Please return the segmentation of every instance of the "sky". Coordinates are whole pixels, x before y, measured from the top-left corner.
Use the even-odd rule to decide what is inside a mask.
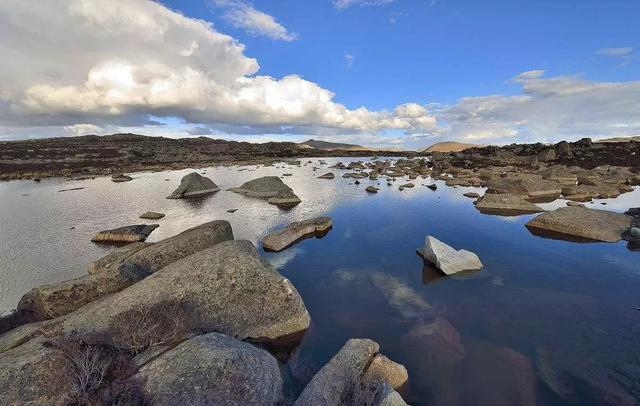
[[[310,138],[371,146],[416,149],[444,140],[486,144],[539,142],[640,135],[640,0],[225,0],[1,0],[0,13],[0,140],[124,132],[171,137],[203,136],[248,141],[300,141]]]

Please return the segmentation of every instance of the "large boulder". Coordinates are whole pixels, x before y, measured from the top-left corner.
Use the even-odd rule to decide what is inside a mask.
[[[631,217],[623,214],[574,206],[560,208],[554,211],[544,213],[529,221],[526,226],[533,234],[547,237],[580,241],[591,241],[616,242],[622,239],[622,234],[631,228]]]
[[[19,302],[17,307],[19,311],[31,311],[46,319],[57,317],[71,312],[86,304],[123,289],[170,264],[194,253],[222,242],[233,239],[232,229],[228,221],[212,221],[190,229],[154,244],[136,243],[127,245],[94,262],[88,269],[89,275],[55,284],[41,286],[33,289],[24,295]]]
[[[107,337],[117,345],[126,347],[132,335],[172,334],[172,331],[144,331],[149,326],[173,325],[172,329],[188,332],[217,332],[241,339],[253,339],[270,348],[278,349],[298,342],[310,324],[310,317],[297,290],[268,263],[259,256],[254,246],[248,241],[234,241],[221,243],[174,262],[124,290],[88,304],[60,319],[57,326],[58,334],[66,335],[73,334],[89,340]],[[161,337],[146,337],[154,342],[163,341]]]
[[[291,206],[296,205],[302,201],[296,196],[292,189],[288,186],[277,176],[266,176],[249,181],[239,187],[230,189],[232,191],[252,197],[267,198],[269,203],[279,206]]]
[[[218,192],[220,189],[212,180],[197,173],[193,172],[183,177],[179,186],[172,194],[167,197],[169,199],[175,199],[199,197]]]
[[[449,246],[432,236],[426,236],[424,248],[418,249],[418,253],[422,255],[424,259],[433,264],[438,269],[447,275],[449,275],[464,271],[481,269],[483,265],[477,255],[469,251],[463,249],[457,250]]]
[[[145,241],[146,239],[159,225],[155,224],[148,225],[142,224],[144,225],[131,225],[108,230],[101,231],[94,236],[91,240],[92,242],[111,243],[128,243]]]
[[[562,192],[562,187],[558,182],[551,180],[543,179],[542,176],[533,174],[511,174],[504,177],[493,178],[488,181],[487,188],[487,193],[508,194],[516,194],[527,198],[530,200],[545,200],[558,198]]]
[[[522,196],[510,194],[491,194],[487,193],[475,202],[475,207],[481,212],[487,214],[492,214],[510,216],[543,212],[544,210],[536,205],[526,200]]]
[[[384,399],[391,396],[389,388],[384,389],[384,393],[378,393],[387,385],[391,386],[388,381],[394,379],[386,376],[387,372],[397,373],[396,368],[390,369],[385,367],[386,363],[376,363],[377,371],[372,372],[379,380],[372,382],[365,378],[372,362],[378,354],[379,346],[376,342],[368,339],[349,339],[342,348],[310,381],[294,404],[296,406],[323,406],[344,405],[381,404],[393,405],[401,403],[382,403]],[[379,399],[378,403],[374,402],[375,398]]]
[[[35,406],[62,405],[69,401],[66,397],[70,390],[69,382],[64,375],[63,369],[65,364],[63,354],[47,345],[45,338],[36,338],[24,344],[5,352],[0,352],[0,405],[28,405]]]
[[[262,243],[265,250],[274,251],[280,251],[305,238],[314,236],[319,237],[326,235],[331,228],[332,224],[331,218],[327,217],[319,217],[298,222],[294,222],[290,224],[282,230],[270,233],[263,238]]]
[[[282,400],[282,380],[276,359],[267,352],[248,343],[217,333],[209,333],[188,340],[144,365],[133,379],[140,380],[150,404],[162,406],[185,405],[259,405],[270,406],[279,404]]]

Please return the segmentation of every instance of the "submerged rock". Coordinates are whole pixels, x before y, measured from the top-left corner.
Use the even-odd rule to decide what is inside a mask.
[[[367,404],[388,405],[400,405],[404,403],[384,403],[382,400],[396,398],[390,394],[396,392],[389,388],[389,380],[398,381],[396,364],[391,369],[387,363],[376,363],[375,370],[368,374],[369,369],[379,350],[379,345],[374,341],[367,339],[349,339],[342,348],[310,381],[294,404],[296,406],[322,406]],[[363,377],[369,376],[370,378],[376,374],[376,380],[372,382]],[[384,393],[379,393],[384,389]],[[377,398],[378,402],[373,401]]]
[[[140,380],[151,404],[158,405],[236,405],[240,406],[251,405],[278,405],[282,400],[282,380],[276,359],[271,354],[248,343],[217,333],[210,333],[187,340],[144,365],[133,379]]]
[[[91,240],[93,242],[116,243],[123,243],[140,242],[145,241],[148,236],[160,225],[156,224],[146,225],[133,225],[121,227],[114,229],[102,231],[95,235]]]
[[[331,172],[329,172],[317,177],[320,179],[333,179],[335,178],[335,174]]]
[[[221,189],[212,181],[212,180],[197,173],[193,172],[183,177],[179,186],[172,194],[167,197],[169,199],[175,199],[199,197],[217,192]]]
[[[163,240],[155,244],[141,243],[132,243],[118,249],[91,264],[88,269],[89,275],[55,284],[39,286],[26,293],[20,300],[17,307],[21,311],[32,311],[42,318],[49,319],[70,313],[84,305],[121,290],[174,262],[206,248],[213,246],[223,241],[232,240],[233,236],[230,224],[225,221],[212,221],[187,230],[175,236]]]
[[[262,239],[262,243],[265,250],[274,251],[281,251],[286,248],[303,239],[314,236],[318,237],[322,237],[328,233],[332,225],[331,217],[320,217],[298,222],[294,222],[290,224],[282,230],[270,233]]]
[[[573,206],[575,207],[563,207],[553,211],[544,213],[529,221],[526,226],[533,234],[545,237],[555,238],[581,242],[597,241],[608,242],[616,242],[622,240],[622,235],[631,227],[631,217],[624,214]]]
[[[509,216],[542,212],[545,210],[521,197],[521,196],[509,194],[491,194],[487,193],[475,202],[475,207],[481,212],[485,214],[493,214]]]
[[[477,255],[467,250],[457,250],[443,243],[434,237],[428,235],[425,239],[425,244],[423,249],[417,249],[423,258],[433,264],[438,269],[448,275],[467,270],[477,270],[481,269],[483,265]]]
[[[293,206],[299,204],[301,201],[291,188],[284,183],[281,179],[275,176],[267,176],[249,181],[239,187],[230,189],[232,191],[252,197],[267,198],[269,203],[279,206]]]
[[[165,214],[157,212],[149,211],[147,212],[146,212],[141,215],[140,216],[141,219],[147,219],[156,220],[161,219],[166,216],[165,215]]]

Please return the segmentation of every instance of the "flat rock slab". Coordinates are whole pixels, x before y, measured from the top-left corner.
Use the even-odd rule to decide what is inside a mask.
[[[299,241],[313,236],[321,238],[328,233],[332,226],[332,220],[328,217],[320,217],[298,222],[293,222],[283,229],[269,234],[263,238],[262,243],[265,250],[272,251],[281,251]]]
[[[200,197],[214,193],[219,191],[220,189],[212,180],[197,173],[193,172],[183,177],[179,186],[172,194],[167,197],[169,199],[176,199]]]
[[[425,245],[423,249],[418,249],[418,253],[426,260],[434,265],[438,269],[447,275],[449,275],[464,271],[477,270],[481,269],[483,265],[477,255],[467,250],[456,250],[432,236],[425,237]]]
[[[631,217],[623,214],[600,210],[596,210],[583,207],[574,206],[560,208],[554,211],[544,213],[528,222],[526,226],[533,234],[544,237],[580,242],[616,242],[621,240],[623,235],[631,226]]]
[[[95,235],[91,240],[92,242],[115,243],[128,243],[145,241],[148,236],[160,225],[156,224],[146,225],[131,225],[109,230],[102,231]]]
[[[149,211],[147,212],[146,212],[141,215],[140,216],[141,219],[145,219],[156,220],[161,219],[166,216],[165,215],[165,214],[157,212]]]
[[[517,215],[543,212],[545,210],[523,198],[522,196],[510,194],[497,194],[487,193],[475,202],[475,207],[481,212],[485,214],[492,214],[508,216],[513,216]]]
[[[259,405],[278,405],[282,400],[282,380],[276,359],[266,351],[252,345],[218,333],[211,333],[196,337],[186,341],[143,366],[134,378],[140,380],[151,404],[171,406],[176,405],[228,405],[232,406]]]
[[[562,187],[560,183],[552,180],[543,179],[543,176],[532,174],[519,174],[489,179],[487,193],[510,194],[520,195],[526,197],[531,200],[552,200],[559,197],[562,192]]]

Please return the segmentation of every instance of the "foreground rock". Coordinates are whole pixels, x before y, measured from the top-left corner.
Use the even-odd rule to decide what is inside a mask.
[[[287,207],[294,206],[300,203],[301,201],[291,188],[284,183],[281,179],[275,176],[266,176],[261,178],[255,179],[245,183],[240,187],[229,189],[233,191],[250,197],[267,198],[269,203],[279,206]]]
[[[141,219],[145,219],[156,220],[161,219],[166,216],[164,215],[166,214],[155,212],[150,211],[146,212],[141,215],[140,216]]]
[[[46,339],[38,338],[11,350],[0,353],[0,405],[63,405],[70,400],[64,397],[71,389],[63,374],[64,359],[62,354],[46,345]]]
[[[429,261],[438,269],[447,275],[469,270],[477,270],[481,269],[483,265],[477,255],[467,250],[457,250],[443,243],[434,237],[426,236],[424,248],[418,250],[425,260]]]
[[[29,311],[38,314],[41,318],[48,319],[67,314],[86,304],[108,295],[122,290],[136,282],[174,262],[206,248],[211,247],[221,242],[234,239],[230,223],[223,221],[213,221],[190,229],[154,244],[142,243],[132,243],[118,249],[91,264],[88,269],[89,275],[60,283],[40,286],[31,290],[22,297],[17,306],[19,311]]]
[[[532,233],[539,236],[588,242],[589,241],[616,242],[621,240],[623,235],[631,226],[631,217],[623,214],[575,206],[573,207],[563,207],[556,210],[542,214],[528,222],[526,226]]]
[[[276,251],[281,251],[299,241],[306,238],[315,236],[320,238],[327,234],[331,228],[332,224],[331,218],[327,217],[320,217],[298,222],[293,222],[283,229],[269,234],[263,238],[262,243],[265,250]]]
[[[146,225],[131,225],[109,230],[102,231],[95,235],[91,240],[92,242],[115,243],[128,243],[145,241],[148,236],[160,225],[156,224]]]
[[[487,193],[475,202],[475,207],[481,212],[487,214],[508,215],[517,215],[544,212],[544,210],[536,205],[526,200],[521,196],[510,194],[491,194]]]
[[[123,348],[132,344],[130,323],[146,326],[162,326],[171,321],[175,326],[172,330],[182,330],[186,332],[219,332],[242,340],[249,339],[258,341],[269,348],[278,348],[298,342],[310,322],[310,317],[299,294],[290,282],[259,256],[254,246],[249,241],[226,241],[211,247],[197,252],[170,265],[121,291],[89,304],[62,318],[57,325],[57,331],[62,335],[74,334],[89,340],[107,336],[116,345]],[[139,334],[160,335],[151,339],[161,341],[164,330],[147,332],[143,330]]]
[[[397,371],[401,366],[384,362],[373,362],[378,355],[379,345],[374,341],[367,339],[350,339],[334,357],[313,377],[294,404],[296,406],[319,406],[376,404],[377,405],[405,405],[400,396],[392,395],[396,391],[390,390],[389,380],[402,381],[397,379]],[[384,399],[396,401],[389,403],[384,403]],[[373,365],[374,371],[368,372]],[[376,379],[370,378],[375,373]]]
[[[139,379],[148,397],[149,404],[170,406],[177,405],[276,405],[282,401],[282,380],[276,359],[267,352],[252,345],[218,333],[209,333],[186,341],[143,366],[134,379]]]
[[[212,180],[197,173],[193,172],[183,177],[179,186],[172,194],[167,197],[169,199],[178,199],[199,197],[218,192],[220,189]]]

